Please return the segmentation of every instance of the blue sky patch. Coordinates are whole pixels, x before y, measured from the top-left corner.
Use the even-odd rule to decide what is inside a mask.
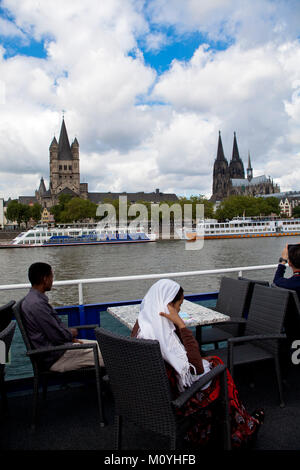
[[[226,50],[233,42],[232,40],[224,41],[212,41],[208,39],[207,35],[200,32],[196,32],[180,35],[172,27],[168,28],[163,28],[158,30],[154,29],[151,30],[151,35],[160,34],[164,35],[165,40],[159,49],[150,50],[147,40],[148,39],[142,38],[138,40],[138,46],[143,53],[144,59],[146,64],[154,68],[160,75],[170,68],[172,61],[175,59],[179,61],[189,61],[201,44],[208,44],[209,48],[216,50]],[[134,52],[129,54],[134,57]]]
[[[45,58],[47,57],[47,52],[44,46],[44,40],[37,41],[33,38],[27,33],[18,28],[20,32],[20,35],[6,35],[2,34],[0,29],[0,43],[5,49],[4,58],[8,58],[17,55],[24,55],[32,57]],[[14,19],[7,10],[0,7],[0,18],[9,22],[15,27],[17,28]]]
[[[47,58],[47,52],[44,47],[44,41],[39,42],[32,39],[30,39],[29,43],[25,45],[22,45],[22,41],[18,38],[14,38],[4,37],[0,35],[0,44],[4,47],[6,51],[4,55],[5,59],[18,55],[24,55],[32,57],[43,58]]]

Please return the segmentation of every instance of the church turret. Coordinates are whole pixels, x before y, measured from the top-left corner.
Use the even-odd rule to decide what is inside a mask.
[[[228,164],[227,160],[225,157],[222,142],[221,136],[221,132],[219,131],[218,147],[217,152],[217,156],[215,160],[213,174],[213,193],[211,199],[215,201],[220,200],[227,196],[229,191],[230,185],[230,178]]]
[[[253,176],[253,170],[251,166],[250,153],[249,151],[248,154],[248,161],[247,174],[247,178],[249,182],[252,180]]]
[[[239,155],[238,145],[237,144],[236,134],[234,131],[234,138],[233,145],[232,158],[229,165],[230,177],[231,178],[236,179],[236,178],[240,179],[244,179],[245,177],[244,165]]]
[[[46,193],[46,189],[43,177],[41,177],[40,183],[38,191],[41,196],[45,194]]]
[[[77,139],[76,136],[71,146],[71,151],[73,159],[77,159],[78,161],[79,157],[79,144]]]
[[[55,135],[51,143],[49,148],[50,154],[50,161],[58,158],[58,145]]]

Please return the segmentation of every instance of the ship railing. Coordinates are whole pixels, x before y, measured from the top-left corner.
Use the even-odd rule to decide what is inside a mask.
[[[248,266],[205,270],[181,272],[173,272],[152,274],[134,275],[127,276],[107,277],[82,279],[78,279],[54,281],[53,286],[55,287],[71,285],[77,285],[78,289],[78,300],[79,305],[84,305],[83,292],[83,286],[89,284],[94,284],[112,282],[134,281],[151,279],[172,278],[195,276],[204,276],[220,274],[234,273],[238,273],[238,277],[243,277],[244,272],[275,269],[278,264],[274,264],[270,265]],[[8,290],[27,289],[32,286],[28,283],[18,284],[0,285],[0,291]]]

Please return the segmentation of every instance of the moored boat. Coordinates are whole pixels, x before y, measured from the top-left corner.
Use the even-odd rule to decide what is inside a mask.
[[[61,226],[50,228],[43,226],[37,226],[25,232],[21,232],[18,236],[14,238],[10,244],[4,244],[0,245],[1,248],[26,248],[33,247],[68,246],[109,244],[130,243],[142,243],[155,241],[157,236],[153,233],[147,233],[143,227],[134,228],[128,227],[102,227],[95,225],[94,227],[66,226]]]
[[[289,236],[300,236],[300,219],[281,219],[269,218],[261,219],[259,218],[237,217],[230,221],[224,222],[219,222],[214,219],[205,219],[198,222],[195,229],[185,228],[176,230],[178,237],[188,241],[194,241],[201,238],[207,239],[230,238],[272,237]]]

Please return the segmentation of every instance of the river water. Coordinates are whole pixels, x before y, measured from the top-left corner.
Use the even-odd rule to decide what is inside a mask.
[[[180,272],[250,266],[276,264],[285,244],[300,243],[300,237],[296,236],[288,237],[271,237],[261,238],[205,240],[203,248],[199,250],[186,250],[184,240],[169,240],[145,243],[110,245],[16,249],[0,249],[1,266],[0,275],[0,285],[28,283],[27,272],[31,263],[41,261],[51,264],[54,271],[55,280],[63,280],[121,276]],[[142,298],[154,280],[141,280],[139,281],[124,281],[116,283],[91,284],[83,287],[84,304],[138,299]],[[174,279],[182,285],[186,294],[215,291],[219,289],[220,278],[225,274],[215,275],[180,277]],[[52,291],[48,294],[50,302],[56,306],[78,304],[78,288],[74,286],[54,286]],[[12,364],[7,367],[8,376],[18,376],[17,366],[24,352],[12,346]],[[12,299],[19,300],[26,294],[27,290],[0,291],[0,306]],[[263,270],[265,271],[242,272],[245,277],[272,281],[275,270]],[[237,273],[231,273],[226,275],[237,277]],[[287,275],[291,275],[288,268]]]

